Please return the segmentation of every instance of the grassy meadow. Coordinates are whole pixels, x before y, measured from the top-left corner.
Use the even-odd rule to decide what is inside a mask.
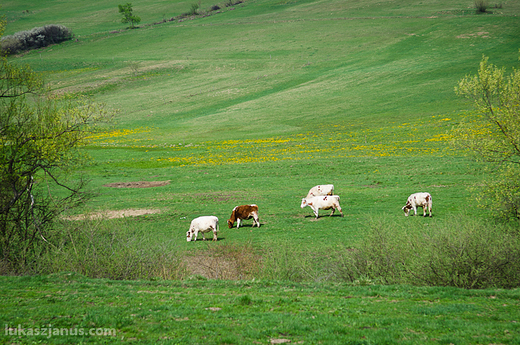
[[[196,1],[132,1],[134,13],[142,18],[139,28],[130,31],[120,20],[117,1],[53,1],[3,0],[0,11],[7,21],[5,35],[47,24],[63,24],[74,32],[75,40],[8,58],[15,63],[26,63],[43,75],[52,92],[84,94],[118,112],[113,122],[83,149],[92,158],[70,176],[71,180],[87,175],[93,196],[81,209],[71,210],[69,216],[104,213],[105,218],[82,221],[61,219],[54,245],[60,249],[44,259],[38,273],[79,271],[70,282],[63,274],[32,277],[2,277],[2,295],[11,295],[0,313],[1,324],[52,325],[117,328],[117,337],[53,338],[54,343],[133,341],[188,343],[266,343],[278,339],[290,339],[294,343],[390,344],[395,343],[518,344],[518,290],[463,291],[458,289],[371,285],[378,282],[368,278],[347,286],[338,282],[341,268],[323,268],[325,261],[360,246],[369,231],[383,222],[385,229],[411,229],[420,234],[443,229],[458,231],[466,224],[494,224],[487,211],[477,207],[470,189],[482,182],[484,166],[450,147],[450,131],[472,108],[453,92],[457,82],[467,74],[475,74],[484,54],[496,66],[518,67],[520,2],[509,0],[490,4],[489,13],[476,15],[473,0],[385,1],[248,0],[233,4],[208,0],[199,1],[199,15],[180,18]],[[314,219],[310,208],[300,209],[301,199],[313,185],[333,183],[345,215]],[[186,242],[185,235],[192,218],[211,214],[220,218],[219,242]],[[433,218],[404,217],[401,209],[410,193],[428,191],[433,197]],[[261,227],[252,229],[250,220],[240,229],[228,229],[225,223],[235,205],[258,203]],[[151,280],[119,282],[97,278],[124,279],[129,268],[145,251],[155,258],[142,264]],[[151,211],[140,216],[109,219],[108,212],[130,213],[141,210]],[[5,343],[26,343],[43,339],[3,337]],[[135,184],[144,187],[146,182],[157,184],[148,188],[117,188]],[[111,254],[89,267],[102,250]],[[31,309],[36,302],[54,316]],[[103,268],[111,268],[122,275],[105,274]],[[262,283],[247,283],[260,276]]]
[[[158,282],[98,280],[89,279],[72,273],[63,273],[40,277],[0,277],[3,300],[1,318],[5,323],[0,338],[8,343],[51,343],[60,344],[83,343],[220,344],[370,344],[518,344],[518,290],[465,290],[450,288],[395,286],[348,286],[341,284],[298,283],[267,281],[164,281]],[[19,336],[20,330],[33,335]],[[37,331],[46,335],[34,335]]]

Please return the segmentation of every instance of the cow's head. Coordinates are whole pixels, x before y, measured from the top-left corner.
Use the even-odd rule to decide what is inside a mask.
[[[404,212],[405,216],[408,216],[410,211],[412,208],[411,204],[409,203],[406,204],[406,205],[402,207],[402,209]]]
[[[307,207],[306,206],[308,205],[307,200],[308,199],[304,198],[302,199],[301,208]]]
[[[192,229],[188,230],[186,234],[187,238],[188,243],[189,242],[191,241],[193,236],[193,232],[190,230]]]
[[[234,223],[235,222],[230,221],[232,220],[230,218],[227,222],[229,228],[231,229],[233,227]]]

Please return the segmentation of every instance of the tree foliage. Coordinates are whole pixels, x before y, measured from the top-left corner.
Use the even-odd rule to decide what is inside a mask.
[[[72,183],[67,180],[67,174],[82,161],[83,157],[79,148],[87,142],[89,135],[98,128],[103,121],[109,118],[109,113],[102,105],[98,105],[80,97],[65,95],[59,96],[51,94],[44,86],[43,79],[28,66],[17,66],[3,57],[0,61],[0,265],[7,266],[15,270],[27,264],[29,254],[37,248],[39,243],[47,243],[48,233],[53,220],[61,211],[80,202],[84,198],[83,188],[86,183],[82,180]]]
[[[130,28],[134,28],[136,26],[133,24],[138,24],[141,20],[141,18],[133,14],[133,10],[132,5],[131,3],[127,3],[126,5],[118,5],[119,9],[119,13],[121,13],[123,17],[121,20],[122,23],[130,23]]]
[[[460,148],[466,148],[475,155],[477,159],[491,164],[491,173],[485,183],[486,185],[478,197],[481,206],[487,207],[501,216],[520,218],[520,75],[520,71],[513,69],[512,74],[506,75],[506,70],[488,63],[488,57],[483,57],[477,75],[464,77],[455,89],[457,94],[470,100],[474,109],[454,131],[454,144]]]

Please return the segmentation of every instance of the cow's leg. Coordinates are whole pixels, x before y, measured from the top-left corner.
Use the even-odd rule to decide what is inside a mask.
[[[253,228],[255,224],[254,224],[256,221],[257,227],[260,227],[259,219],[258,215],[255,215],[253,219],[254,220],[253,224]]]
[[[239,218],[237,218],[237,229],[240,227],[241,219]]]
[[[332,210],[330,215],[328,216],[332,216],[334,213],[336,209],[334,206],[332,206]]]
[[[344,215],[341,208],[339,204],[338,203],[337,208],[341,215],[341,217],[344,217]]]
[[[432,206],[430,205],[428,205],[429,215],[429,217],[432,217]]]
[[[217,241],[217,231],[216,229],[212,229],[213,231],[213,237],[212,241]]]
[[[315,218],[318,219],[319,217],[319,212],[318,214],[319,210],[319,209],[314,210],[313,208],[314,215],[315,213]]]
[[[412,206],[414,213],[413,215],[416,216],[417,214],[417,209],[416,205],[414,205]]]
[[[423,205],[423,217],[427,217],[427,205]]]

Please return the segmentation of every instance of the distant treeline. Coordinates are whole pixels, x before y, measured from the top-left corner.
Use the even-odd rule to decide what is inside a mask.
[[[16,54],[25,51],[45,47],[52,44],[54,44],[73,39],[73,32],[63,25],[48,24],[42,27],[37,27],[27,31],[21,31],[14,34],[4,36],[0,41],[0,47],[2,54],[7,55]]]

